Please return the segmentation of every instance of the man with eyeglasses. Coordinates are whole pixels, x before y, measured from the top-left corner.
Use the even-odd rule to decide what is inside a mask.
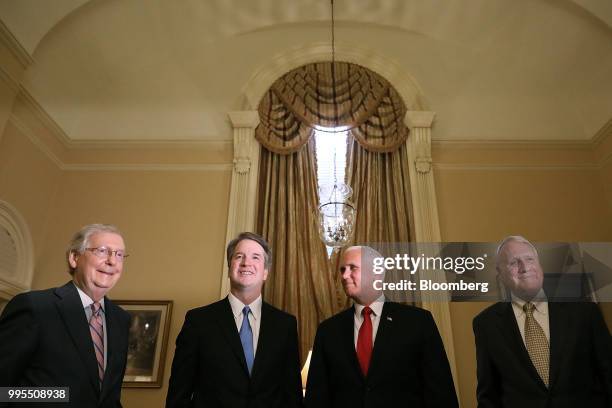
[[[92,224],[84,227],[74,235],[66,254],[71,281],[61,287],[21,294],[14,297],[7,305],[0,318],[0,387],[69,387],[69,402],[53,403],[53,407],[71,407],[78,408],[99,407],[104,408],[121,407],[120,398],[121,388],[126,363],[130,317],[125,311],[111,302],[106,296],[120,278],[127,255],[121,233],[115,226],[106,224]],[[47,404],[40,401],[14,403],[19,407],[39,407]],[[9,403],[0,402],[0,406],[14,406]]]

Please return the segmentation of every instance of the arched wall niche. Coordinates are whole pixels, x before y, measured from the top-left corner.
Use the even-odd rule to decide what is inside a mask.
[[[13,247],[7,252],[12,254],[16,259],[12,262],[5,262],[11,266],[10,271],[0,267],[0,308],[3,307],[4,303],[19,293],[30,290],[33,276],[34,258],[33,243],[29,229],[24,219],[21,215],[12,205],[5,201],[0,200],[0,234],[6,234],[3,238],[4,243]]]

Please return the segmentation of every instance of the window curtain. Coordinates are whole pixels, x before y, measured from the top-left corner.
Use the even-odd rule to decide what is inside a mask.
[[[274,261],[263,293],[266,301],[297,316],[300,334],[300,350],[303,361],[312,344],[318,323],[346,307],[349,303],[343,292],[337,269],[338,253],[328,259],[324,245],[318,235],[316,210],[318,205],[315,154],[313,133],[316,127],[346,127],[349,134],[348,184],[354,189],[353,199],[357,209],[357,221],[354,242],[408,242],[410,237],[410,199],[408,183],[408,162],[405,146],[408,130],[404,124],[406,108],[394,88],[381,76],[359,65],[342,62],[308,64],[291,71],[277,80],[263,97],[258,109],[260,121],[254,135],[263,147],[260,162],[257,230],[269,241],[274,252]]]
[[[263,148],[260,160],[260,182],[258,202],[259,204],[257,229],[268,241],[273,251],[273,263],[264,288],[264,299],[275,306],[297,316],[300,335],[300,354],[303,362],[312,344],[318,323],[341,309],[345,303],[345,297],[333,267],[328,260],[325,247],[318,235],[318,228],[315,213],[317,206],[317,186],[315,166],[314,138],[300,150],[288,155],[280,155]]]
[[[348,139],[349,147],[348,169],[347,173],[349,186],[353,189],[353,199],[357,212],[353,242],[364,244],[372,244],[383,252],[387,250],[398,250],[393,245],[389,246],[385,244],[402,243],[409,242],[413,228],[411,214],[411,201],[407,149],[405,143],[393,152],[385,153],[373,152],[365,149],[355,140]],[[394,301],[414,303],[413,293],[395,292],[390,292],[385,294]],[[387,271],[387,281],[398,281],[407,277],[402,275],[397,271]],[[375,244],[383,244],[382,248]]]

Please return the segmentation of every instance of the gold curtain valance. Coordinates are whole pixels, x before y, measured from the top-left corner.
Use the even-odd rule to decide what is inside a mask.
[[[297,151],[309,140],[315,127],[347,127],[361,146],[370,151],[381,152],[392,152],[404,143],[408,134],[408,130],[403,121],[406,109],[399,95],[385,79],[368,69],[358,65],[344,62],[335,62],[333,71],[331,62],[325,62],[305,65],[289,72],[275,82],[264,96],[259,106],[260,123],[256,130],[256,139],[269,150],[281,154],[289,154]]]

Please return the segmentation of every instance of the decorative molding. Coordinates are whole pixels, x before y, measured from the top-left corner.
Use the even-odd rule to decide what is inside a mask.
[[[336,42],[335,47],[336,60],[354,63],[365,67],[379,74],[392,84],[403,100],[408,109],[415,110],[421,110],[426,108],[424,102],[423,93],[415,79],[405,71],[403,67],[395,61],[374,50],[365,48],[357,43],[343,42]],[[308,44],[297,46],[280,53],[267,61],[265,65],[259,67],[243,89],[247,101],[251,109],[256,109],[261,99],[273,83],[280,77],[291,70],[305,64],[331,60],[332,51],[330,42],[316,42]]]
[[[240,112],[229,112],[228,115],[233,126],[234,144],[234,153],[232,177],[226,232],[226,243],[243,231],[252,231],[255,226],[255,215],[257,191],[257,184],[260,152],[261,148],[259,143],[255,138],[255,128],[259,122],[259,117],[257,111],[244,111]],[[229,292],[229,282],[227,278],[228,266],[224,260],[222,267],[220,298],[225,297]]]
[[[233,128],[256,128],[260,121],[259,115],[257,111],[253,110],[254,111],[233,111],[228,113],[229,118],[232,124]]]
[[[548,171],[569,170],[592,171],[600,170],[603,166],[596,164],[586,164],[566,165],[562,166],[556,165],[531,165],[511,164],[507,165],[473,164],[456,164],[434,163],[433,166],[435,169],[452,171],[453,170],[480,171],[517,171],[521,170],[536,171]]]
[[[410,129],[415,128],[431,128],[436,115],[435,112],[427,111],[407,111],[405,117],[405,123]]]
[[[0,80],[7,84],[10,89],[17,95],[20,91],[20,85],[1,65],[0,67]]]
[[[232,140],[171,140],[167,139],[161,140],[146,139],[142,140],[110,139],[103,140],[95,139],[90,140],[78,140],[80,141],[70,140],[68,143],[67,148],[75,150],[99,150],[110,149],[115,150],[119,149],[126,150],[150,150],[159,149],[173,150],[212,149],[218,150],[227,148],[232,145]]]
[[[21,65],[24,70],[35,61],[33,59],[12,33],[5,23],[0,18],[0,42],[6,45],[13,55],[14,55]]]
[[[59,168],[62,169],[63,163],[55,153],[50,149],[48,145],[41,140],[34,130],[33,130],[19,119],[19,118],[12,114],[11,115],[8,120],[8,122],[15,126],[18,130],[26,136],[43,154]]]
[[[602,126],[592,138],[591,142],[594,148],[596,148],[602,144],[607,138],[612,137],[612,118]]]
[[[62,128],[46,111],[30,93],[26,88],[20,85],[20,91],[18,97],[18,101],[22,103],[24,107],[38,119],[44,127],[46,129],[65,147],[69,147],[70,143],[70,139]],[[13,110],[11,116],[15,116],[15,110]]]
[[[441,237],[433,172],[431,170],[432,161],[431,154],[431,128],[436,112],[421,111],[423,112],[408,111],[406,115],[406,121],[411,130],[405,143],[408,153],[410,186],[412,202],[416,242],[441,242]],[[422,307],[430,311],[435,319],[445,346],[455,383],[455,387],[458,393],[458,373],[456,364],[454,343],[449,305],[447,300],[448,294],[434,295],[425,292],[419,292]],[[429,278],[438,282],[446,282],[444,271],[430,271]],[[446,296],[446,301],[440,298]]]
[[[213,172],[223,172],[232,170],[232,165],[228,163],[220,163],[218,164],[161,164],[62,164],[59,166],[61,170],[68,171],[190,171]]]
[[[583,140],[563,140],[559,139],[553,140],[530,140],[524,139],[516,140],[498,139],[500,140],[482,139],[432,139],[432,147],[446,147],[456,149],[486,149],[493,148],[497,150],[513,150],[526,148],[532,150],[536,149],[543,150],[548,150],[552,148],[575,149],[591,150],[593,145],[591,141]]]
[[[14,276],[0,276],[0,299],[4,299],[8,300],[17,294],[25,291],[30,290],[33,276],[34,262],[34,254],[32,237],[26,222],[19,212],[11,205],[7,201],[0,200],[0,225],[6,229],[16,246],[17,258],[17,264]]]

